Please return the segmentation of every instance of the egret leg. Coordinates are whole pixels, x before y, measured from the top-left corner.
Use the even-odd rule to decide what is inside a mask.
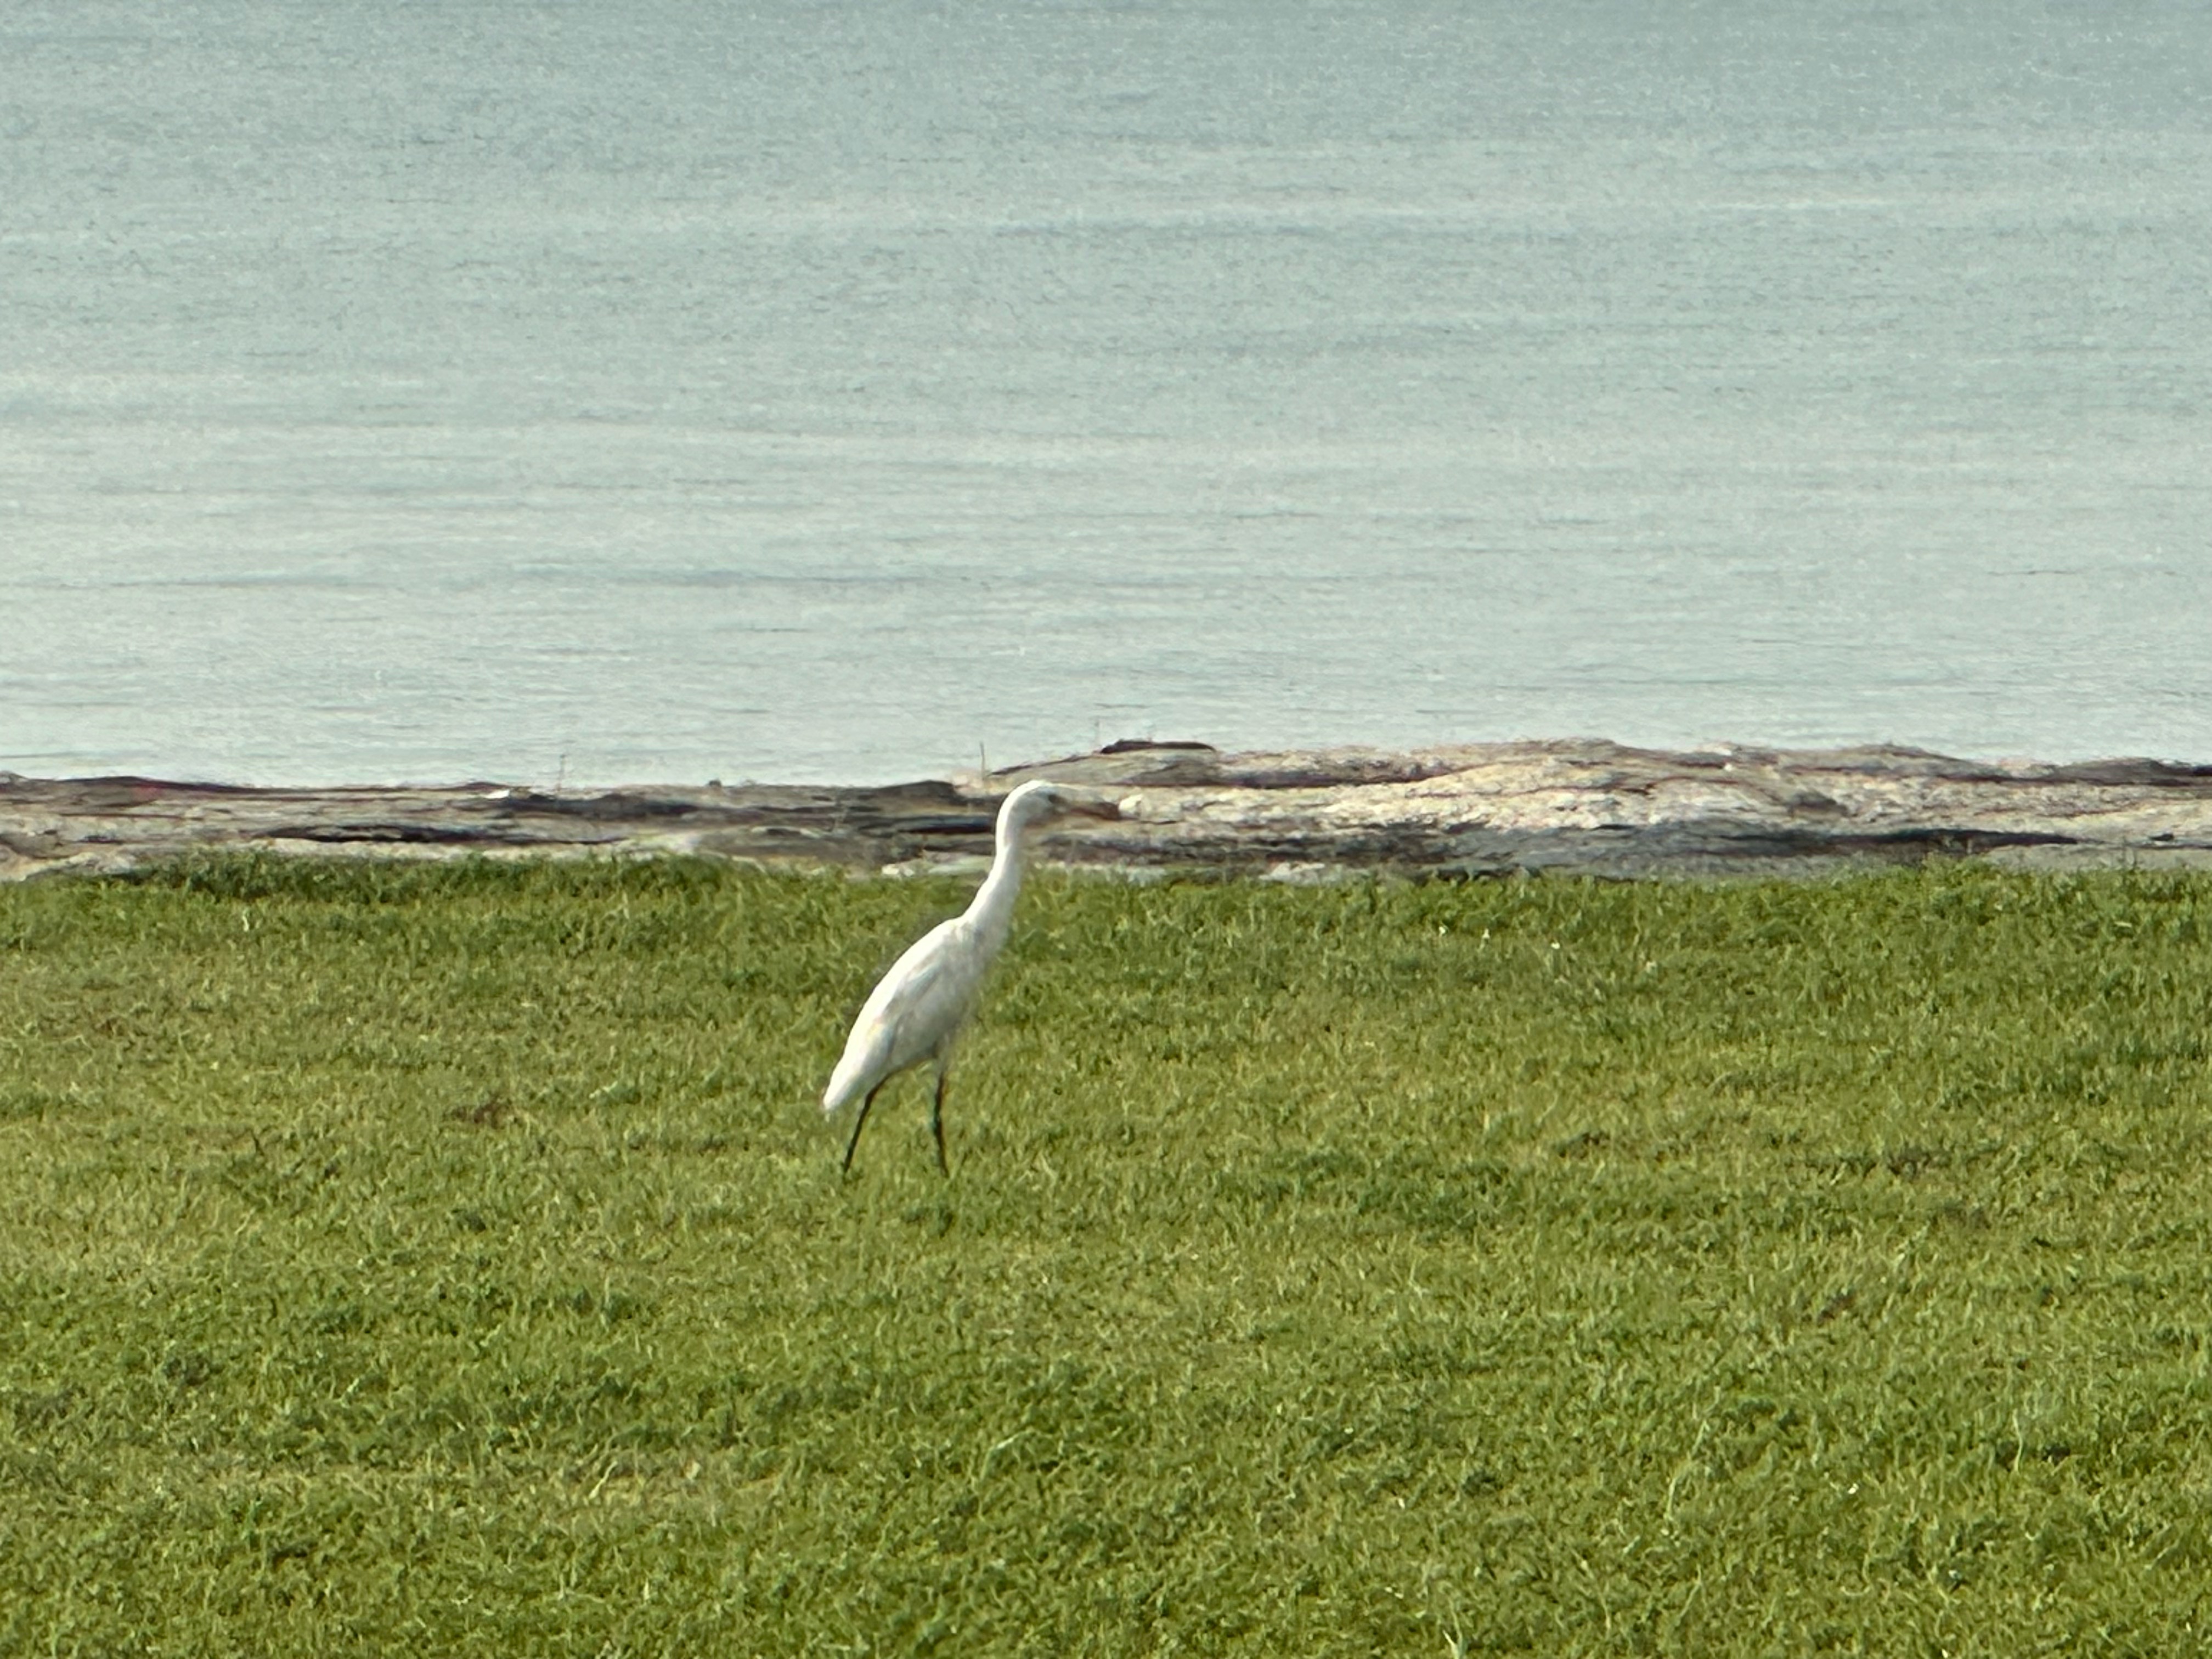
[[[943,1108],[946,1082],[946,1068],[940,1067],[938,1071],[931,1119],[931,1127],[935,1141],[937,1158],[941,1175],[950,1178],[943,1127]]]
[[[867,1093],[857,1115],[853,1131],[844,1154],[841,1172],[848,1174],[860,1137],[869,1111],[878,1094],[888,1079],[879,1082]]]

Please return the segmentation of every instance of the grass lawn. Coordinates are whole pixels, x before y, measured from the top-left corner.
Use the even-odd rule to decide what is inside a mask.
[[[2212,1639],[2212,881],[2142,877],[2023,878],[1953,868],[1821,885],[1363,884],[1330,890],[1039,879],[951,1085],[951,1181],[935,1172],[921,1079],[887,1091],[847,1182],[814,1101],[872,975],[966,889],[663,864],[431,867],[229,861],[119,881],[0,889],[0,1652],[10,1654],[2188,1654]]]

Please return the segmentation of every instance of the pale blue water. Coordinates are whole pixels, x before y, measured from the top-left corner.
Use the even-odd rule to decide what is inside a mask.
[[[1598,734],[1649,743],[1904,741],[1983,755],[2212,754],[2212,5],[1808,3],[905,5],[87,3],[0,8],[0,766],[41,775],[128,770],[250,781],[893,779],[1152,733],[1243,745]]]

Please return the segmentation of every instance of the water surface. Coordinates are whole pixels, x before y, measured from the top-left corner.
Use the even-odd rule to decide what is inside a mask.
[[[14,4],[0,26],[0,766],[42,774],[132,770],[243,781],[894,779],[1152,733],[1243,745],[1599,734],[1647,743],[1906,741],[1967,754],[2212,756],[2212,8],[2203,4],[1275,5],[410,4]]]

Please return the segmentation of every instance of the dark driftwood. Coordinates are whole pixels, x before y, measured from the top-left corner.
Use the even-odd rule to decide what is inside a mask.
[[[1548,872],[1622,876],[1807,873],[1938,857],[1978,857],[2035,867],[2212,867],[2212,769],[2130,759],[2063,766],[1967,762],[1911,750],[1656,751],[1590,740],[1456,746],[1409,751],[1334,749],[1278,753],[1223,753],[1200,744],[1118,744],[1095,754],[961,779],[876,787],[644,786],[562,794],[481,783],[434,788],[258,789],[137,779],[30,780],[0,773],[0,877],[128,871],[149,860],[219,848],[394,857],[680,853],[872,870],[957,867],[988,854],[994,799],[1023,778],[1052,776],[1107,790],[1121,805],[1119,822],[1069,821],[1046,838],[1048,859],[1138,872],[1231,872],[1311,880],[1363,871],[1437,875]]]

